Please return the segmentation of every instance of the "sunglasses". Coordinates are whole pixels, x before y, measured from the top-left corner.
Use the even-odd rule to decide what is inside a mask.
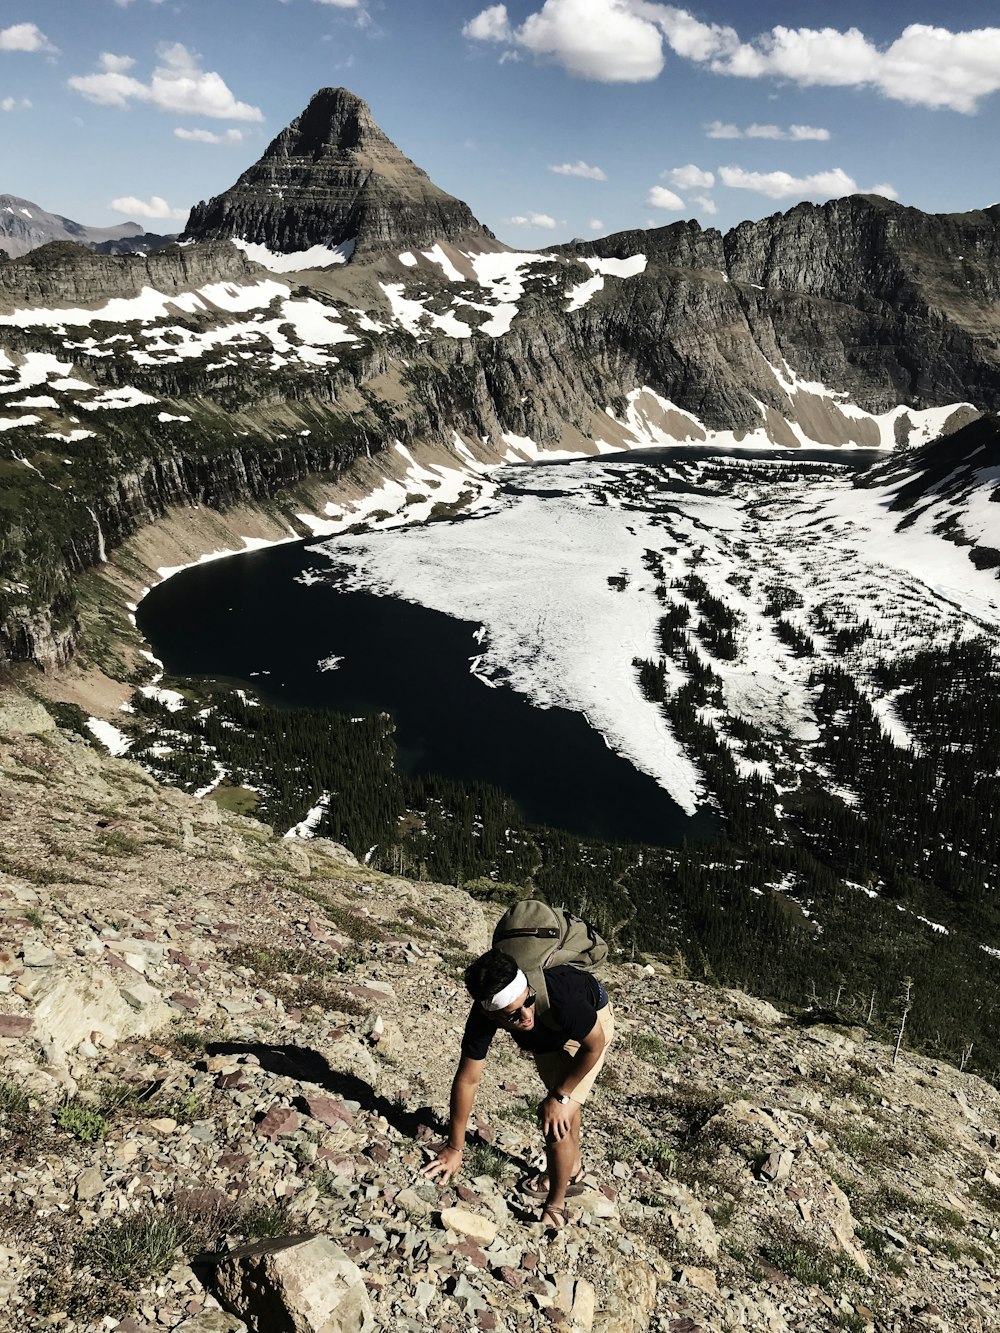
[[[534,992],[530,991],[522,1005],[512,1012],[491,1013],[490,1017],[501,1026],[508,1027],[516,1025],[521,1019],[535,1004],[537,996]]]

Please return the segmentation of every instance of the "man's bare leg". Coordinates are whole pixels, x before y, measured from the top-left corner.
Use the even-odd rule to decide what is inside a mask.
[[[550,1136],[546,1143],[549,1190],[543,1208],[542,1220],[553,1221],[552,1212],[565,1208],[567,1186],[571,1177],[579,1172],[582,1167],[580,1139],[580,1106],[573,1102],[570,1132],[560,1139]]]

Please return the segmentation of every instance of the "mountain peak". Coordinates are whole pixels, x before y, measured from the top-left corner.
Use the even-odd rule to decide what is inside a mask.
[[[327,87],[316,91],[305,110],[272,142],[268,154],[279,145],[298,153],[358,150],[373,141],[394,147],[376,123],[367,102],[347,89]]]
[[[466,204],[437,187],[378,127],[366,102],[345,88],[322,88],[313,97],[303,112],[275,137],[258,162],[251,166],[228,191],[192,209],[185,234],[185,239],[229,239],[264,245],[279,253],[294,253],[317,245],[338,246],[351,241],[361,253],[430,245],[437,241],[493,240],[492,234],[476,220]]]

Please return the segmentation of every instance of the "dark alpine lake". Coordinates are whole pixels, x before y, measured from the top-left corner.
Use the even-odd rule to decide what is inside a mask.
[[[513,798],[526,819],[602,840],[672,846],[712,837],[720,823],[707,807],[689,817],[653,779],[610,750],[581,714],[560,708],[539,709],[509,688],[487,686],[470,673],[470,662],[480,651],[474,636],[478,626],[402,600],[345,590],[325,581],[304,585],[295,577],[323,563],[313,550],[315,538],[209,562],[184,570],[151,590],[138,607],[136,623],[169,675],[221,678],[249,687],[268,703],[286,707],[323,707],[354,715],[384,710],[393,717],[400,767],[410,775],[439,774],[454,780],[489,782]],[[670,449],[630,455],[636,466],[653,466],[693,452]],[[843,456],[824,453],[775,454],[784,461],[841,462]],[[556,462],[533,469],[557,485]],[[334,669],[322,670],[317,664],[334,656],[342,659]],[[860,452],[843,461],[861,464]]]

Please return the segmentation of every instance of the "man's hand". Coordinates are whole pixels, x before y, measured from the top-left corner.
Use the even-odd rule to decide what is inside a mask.
[[[542,1131],[546,1139],[552,1139],[561,1140],[570,1133],[572,1120],[573,1103],[563,1104],[550,1094],[538,1106],[538,1116]]]
[[[451,1178],[458,1173],[463,1159],[463,1150],[445,1145],[438,1152],[437,1156],[420,1170],[419,1175],[432,1180],[440,1178],[440,1185],[447,1185]]]

